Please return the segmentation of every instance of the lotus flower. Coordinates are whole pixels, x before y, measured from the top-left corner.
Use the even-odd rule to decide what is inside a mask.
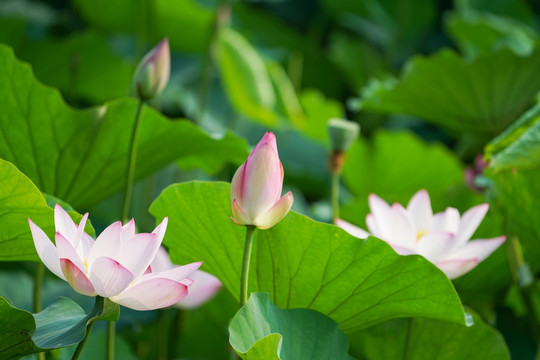
[[[406,209],[401,205],[396,203],[391,206],[374,194],[369,195],[369,202],[371,213],[366,216],[366,223],[371,234],[387,242],[400,255],[420,254],[436,265],[440,269],[451,279],[457,278],[471,270],[500,246],[505,240],[505,236],[489,239],[482,239],[469,241],[472,236],[488,211],[489,205],[485,204],[478,205],[470,209],[461,216],[457,209],[449,207],[443,212],[433,214],[429,196],[426,190],[420,190],[411,199]],[[337,219],[336,224],[354,236],[366,239],[369,233],[341,219]]]
[[[135,224],[133,220],[123,226],[119,220],[105,229],[94,241],[84,230],[89,213],[84,215],[78,227],[60,206],[55,206],[56,247],[44,232],[28,218],[37,253],[42,261],[50,271],[70,284],[76,292],[85,295],[106,297],[119,304],[137,310],[149,310],[166,307],[176,303],[188,294],[188,288],[194,281],[186,277],[194,273],[203,262],[198,262],[161,272],[152,272],[149,266],[156,256],[167,227],[167,218],[151,233],[135,234]]]
[[[194,282],[189,288],[189,292],[190,293],[173,306],[185,309],[192,309],[201,306],[215,296],[222,287],[222,283],[214,276],[201,270],[198,270],[189,276]],[[166,250],[162,247],[160,247],[151,266],[152,271],[157,271],[159,272],[166,271],[174,267]]]
[[[262,229],[267,229],[273,226],[284,218],[292,206],[294,197],[290,191],[281,198],[283,179],[283,168],[279,158],[275,137],[273,133],[267,132],[253,150],[245,162],[239,168],[234,175],[231,185],[232,221],[239,225],[252,225]]]
[[[148,100],[153,98],[163,91],[168,82],[170,75],[170,52],[168,40],[165,38],[149,52],[145,55],[138,65],[133,76],[132,87],[132,91],[135,95],[144,100]]]

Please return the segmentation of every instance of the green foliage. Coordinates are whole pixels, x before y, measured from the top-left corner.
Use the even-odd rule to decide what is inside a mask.
[[[173,2],[166,0],[160,0],[149,2],[144,1],[138,2],[127,0],[119,0],[112,2],[105,0],[73,0],[74,4],[81,15],[87,22],[103,30],[114,33],[135,33],[141,40],[155,43],[165,36],[169,36],[170,44],[172,48],[182,51],[193,52],[200,52],[205,51],[208,43],[213,20],[213,12],[200,6],[195,0],[185,0],[177,2]],[[184,34],[187,28],[190,36],[170,36],[177,34]]]
[[[394,133],[380,131],[375,134],[371,144],[366,139],[362,138],[353,145],[349,151],[343,174],[343,181],[357,198],[354,203],[346,205],[344,209],[344,217],[356,223],[365,217],[369,211],[367,201],[368,194],[373,193],[390,202],[398,202],[405,205],[416,192],[423,188],[428,191],[434,208],[442,210],[449,204],[448,199],[455,198],[460,186],[463,182],[463,174],[462,167],[458,159],[446,148],[441,144],[427,144],[413,134],[404,132]]]
[[[257,52],[242,35],[230,28],[225,27],[220,29],[216,46],[216,55],[224,84],[231,102],[238,111],[249,118],[257,120],[268,126],[276,126],[279,120],[273,110],[276,105],[276,98],[271,81],[263,60]]]
[[[36,81],[28,66],[15,60],[12,53],[8,48],[0,46],[0,74],[5,81],[0,86],[0,103],[3,110],[0,116],[0,157],[12,162],[33,181],[40,190],[62,199],[76,208],[83,208],[92,205],[122,189],[125,185],[129,146],[137,104],[136,100],[125,98],[110,102],[103,106],[77,112],[66,105],[56,91],[45,87]],[[214,138],[185,120],[172,121],[149,107],[143,107],[142,123],[138,141],[138,157],[135,178],[139,179],[156,171],[175,160],[182,160],[191,167],[200,163],[203,168],[214,171],[226,162],[241,163],[249,153],[245,141],[230,133],[219,139]]]
[[[509,50],[504,48],[497,51],[480,54],[471,61],[466,61],[451,50],[443,50],[429,57],[416,56],[408,62],[400,80],[392,79],[381,81],[374,81],[364,89],[360,102],[360,108],[367,111],[390,113],[402,113],[419,117],[458,133],[472,132],[480,136],[493,136],[501,132],[529,106],[533,103],[535,95],[540,89],[540,79],[535,74],[540,65],[540,51],[536,50],[528,57],[521,57]]]
[[[540,205],[540,184],[538,180],[540,172],[540,114],[539,116],[540,107],[538,104],[527,112],[506,131],[486,146],[486,152],[491,161],[488,174],[493,181],[493,188],[495,195],[495,204],[499,206],[507,218],[507,231],[511,234],[516,235],[520,238],[525,258],[536,271],[540,268],[536,260],[540,255],[540,244],[537,240],[540,236],[540,225],[538,221]]]
[[[464,326],[431,319],[414,318],[393,320],[356,333],[349,336],[352,346],[351,353],[364,359],[369,360],[381,359],[390,360],[406,359],[413,360],[450,360],[459,359],[482,360],[510,360],[510,354],[502,337],[498,332],[486,325],[479,316],[468,310],[474,322],[472,326]]]
[[[84,310],[76,303],[67,298],[59,298],[40,313],[34,314],[16,308],[10,305],[4,298],[0,297],[0,315],[3,320],[0,326],[0,331],[3,335],[0,340],[0,357],[3,359],[18,358],[23,355],[76,344],[84,338],[88,324],[98,320],[117,320],[119,315],[119,306],[107,299],[97,297],[95,305],[89,314],[85,314]]]
[[[463,323],[463,313],[460,302],[447,278],[427,260],[418,256],[403,257],[396,254],[386,243],[374,238],[364,241],[354,238],[335,226],[319,223],[292,212],[277,225],[267,231],[256,231],[250,274],[250,291],[268,292],[275,305],[285,308],[310,308],[329,316],[339,324],[341,329],[348,332],[396,317],[423,316]],[[172,260],[177,263],[185,263],[205,259],[205,269],[217,276],[234,296],[239,295],[240,271],[245,232],[244,228],[234,225],[228,218],[230,214],[229,184],[223,183],[192,182],[170,186],[152,204],[150,211],[158,220],[168,215],[170,223],[164,241],[169,248]]]
[[[48,206],[44,197],[32,182],[11,163],[0,159],[0,224],[0,261],[19,261],[30,260],[35,261],[39,260],[35,249],[27,218],[30,219],[44,230],[50,238],[54,238],[55,231],[53,209]],[[73,211],[68,212],[77,223],[82,216]],[[88,223],[86,229],[88,233],[93,233],[92,226]]]
[[[348,353],[349,343],[334,321],[313,310],[300,309],[283,310],[272,304],[267,293],[253,293],[246,305],[242,307],[232,320],[229,327],[230,335],[230,343],[244,360],[254,359],[265,360],[302,360],[351,359]]]

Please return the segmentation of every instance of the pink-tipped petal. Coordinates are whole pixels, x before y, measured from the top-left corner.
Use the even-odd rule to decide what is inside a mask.
[[[120,241],[123,242],[128,240],[134,237],[136,232],[135,222],[133,218],[129,221],[129,222],[122,226],[120,231],[121,233],[120,237]]]
[[[369,235],[369,233],[362,229],[348,222],[338,218],[338,219],[335,220],[336,227],[337,226],[344,230],[351,235],[357,237],[357,238],[366,239]]]
[[[416,241],[416,230],[412,219],[403,207],[403,206],[397,203],[392,206],[390,213],[390,219],[389,236],[387,240],[392,243],[406,248],[414,248]]]
[[[461,218],[458,231],[456,237],[455,249],[458,249],[466,243],[472,236],[484,218],[490,206],[486,203],[487,204],[483,204],[475,206],[464,213]]]
[[[245,170],[245,163],[244,163],[237,169],[235,173],[231,182],[231,186],[230,195],[231,203],[236,199],[240,203],[243,199],[244,174]]]
[[[383,200],[374,194],[370,194],[368,198],[369,205],[374,221],[375,226],[378,230],[380,239],[388,240],[390,237],[390,233],[389,228],[391,227],[390,218],[390,206]]]
[[[118,257],[121,251],[121,243],[122,225],[120,221],[117,221],[106,228],[97,238],[88,256],[87,261],[89,267],[91,267],[95,259],[102,257],[109,257],[115,259]]]
[[[197,271],[202,264],[202,262],[195,262],[182,266],[175,266],[169,269],[162,272],[158,272],[154,271],[150,274],[145,275],[137,281],[142,281],[154,278],[164,278],[179,282],[180,282],[191,275]]]
[[[475,258],[479,261],[483,261],[505,242],[506,238],[505,236],[495,238],[491,239],[483,239],[473,240],[468,242],[463,246],[459,249],[446,258],[449,260],[460,259],[466,259]]]
[[[254,225],[261,229],[267,229],[272,227],[283,219],[287,214],[291,208],[294,200],[292,192],[289,192],[282,197],[275,205],[262,215],[253,220],[253,225]]]
[[[124,290],[134,279],[133,274],[119,263],[113,259],[105,257],[100,257],[95,260],[90,270],[90,280],[97,294],[103,297],[110,297],[118,294]]]
[[[68,259],[62,258],[60,260],[62,271],[64,275],[66,280],[72,287],[75,291],[81,294],[89,296],[93,296],[97,295],[92,284],[86,275],[74,264]]]
[[[478,265],[479,261],[473,258],[473,259],[448,260],[446,260],[435,263],[435,265],[447,275],[450,279],[454,279],[463,275],[471,270]]]
[[[433,218],[433,214],[430,199],[428,194],[426,190],[422,189],[415,194],[408,203],[407,210],[411,216],[415,224],[418,231],[428,231],[431,229]]]
[[[54,210],[54,217],[56,232],[60,233],[67,239],[71,241],[75,236],[77,232],[77,225],[73,221],[67,212],[57,203]]]
[[[168,222],[168,217],[165,217],[159,225],[151,232],[157,236],[157,241],[161,244],[165,234],[167,228]]]
[[[206,272],[198,270],[190,276],[194,283],[188,287],[188,295],[175,305],[184,309],[193,309],[199,307],[211,299],[222,287],[222,283],[214,276]]]
[[[254,219],[266,213],[280,198],[282,189],[283,177],[283,168],[278,156],[275,138],[272,133],[267,133],[255,148],[245,162],[244,169],[242,191],[242,198],[240,204],[247,215],[252,219]]]
[[[435,214],[433,218],[433,222],[432,231],[441,232],[446,232],[456,234],[458,230],[460,221],[460,215],[457,209],[449,207],[443,212]]]
[[[165,278],[152,278],[147,280],[138,281],[119,294],[110,298],[114,302],[135,310],[151,310],[168,307],[178,302],[188,294],[188,287],[181,283]]]
[[[454,239],[452,234],[448,233],[433,232],[427,234],[423,236],[419,239],[416,247],[418,254],[422,255],[431,262],[436,262],[440,259],[445,257],[452,248]]]
[[[58,257],[56,248],[45,233],[44,234],[43,230],[36,225],[29,219],[28,219],[36,251],[38,255],[41,260],[49,270],[61,279],[65,280],[64,276],[61,269],[59,257]]]
[[[160,245],[160,243],[156,234],[141,233],[135,235],[135,236],[122,244],[122,250],[118,256],[114,258],[132,273],[135,279],[143,274],[154,259]]]
[[[239,204],[236,199],[233,199],[232,205],[231,206],[233,215],[231,219],[235,224],[240,225],[248,225],[253,224],[251,220]]]
[[[83,262],[83,261],[70,242],[63,236],[59,233],[56,233],[55,238],[58,257],[62,260],[63,259],[67,259],[71,261],[71,263],[75,265],[81,272],[86,273],[86,267]]]

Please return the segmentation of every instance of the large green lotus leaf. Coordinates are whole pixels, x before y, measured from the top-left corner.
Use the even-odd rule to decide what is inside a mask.
[[[340,330],[335,322],[318,312],[307,309],[280,309],[271,302],[267,293],[253,293],[246,304],[240,309],[231,322],[229,328],[231,345],[244,360],[254,359],[261,360],[326,360],[330,358],[334,360],[351,359],[348,353],[349,345],[346,337]]]
[[[158,0],[150,2],[139,2],[128,0],[117,0],[113,2],[105,0],[74,0],[74,4],[82,18],[92,25],[109,32],[134,33],[143,41],[157,42],[164,37],[168,37],[172,48],[184,52],[202,52],[206,50],[211,33],[214,15],[212,11],[201,6],[194,0],[171,1],[167,0]],[[185,36],[187,28],[190,36]]]
[[[108,100],[126,96],[129,92],[134,66],[119,56],[114,54],[111,47],[104,36],[94,31],[89,31],[71,35],[65,39],[55,39],[49,38],[34,42],[27,42],[17,55],[23,60],[28,61],[32,66],[37,77],[46,84],[58,88],[70,100],[82,99],[89,103],[100,104]]]
[[[54,210],[48,206],[44,197],[37,187],[22,173],[12,164],[0,158],[0,261],[39,261],[35,248],[27,219],[29,218],[46,232],[49,238],[53,239],[55,231],[54,220]],[[81,218],[80,214],[70,211],[73,220],[79,222]],[[88,223],[86,229],[87,233],[93,233],[92,226]],[[63,207],[68,211],[70,207]]]
[[[125,184],[129,147],[137,105],[137,100],[126,98],[113,101],[104,106],[78,111],[67,106],[56,91],[37,83],[28,65],[18,62],[8,48],[0,46],[0,76],[4,80],[0,85],[0,157],[12,162],[33,181],[41,191],[55,196],[69,203],[76,209],[92,205],[122,189]],[[138,140],[138,154],[135,178],[139,179],[156,171],[175,160],[184,160],[192,166],[197,162],[205,169],[212,165],[220,166],[227,162],[241,163],[248,154],[248,147],[245,141],[229,133],[222,137],[214,137],[204,132],[188,121],[172,121],[146,105],[142,110],[141,127]]]
[[[395,317],[423,316],[463,323],[464,319],[460,301],[447,277],[421,256],[398,256],[386,243],[374,238],[365,241],[353,237],[335,226],[317,222],[291,211],[284,220],[269,230],[256,232],[250,274],[250,291],[269,292],[272,302],[282,308],[308,308],[316,310],[334,319],[346,333]],[[217,276],[234,296],[238,297],[245,229],[230,222],[230,185],[226,183],[191,182],[169,186],[152,204],[150,211],[158,220],[168,215],[169,223],[164,242],[169,247],[172,260],[176,263],[186,263],[203,260],[205,269]]]
[[[351,343],[351,353],[366,360],[399,360],[403,359],[414,360],[453,360],[457,359],[480,360],[510,360],[510,354],[503,338],[499,332],[485,324],[478,315],[471,313],[474,322],[472,326],[459,325],[437,320],[419,318],[397,319],[386,322],[348,336]]]
[[[429,57],[416,56],[407,64],[400,80],[392,79],[371,82],[363,91],[360,103],[361,110],[388,113],[400,113],[420,117],[459,133],[474,133],[479,136],[490,137],[501,132],[525,110],[534,100],[535,95],[540,89],[540,78],[535,75],[540,65],[540,50],[535,50],[529,57],[521,57],[510,50],[504,48],[498,51],[479,54],[473,61],[466,61],[453,51],[443,50]]]
[[[375,134],[371,144],[364,138],[360,138],[349,150],[343,173],[344,182],[357,198],[356,202],[345,207],[344,212],[347,218],[354,222],[368,214],[367,199],[369,194],[374,193],[390,202],[397,202],[406,205],[412,196],[420,189],[426,189],[429,193],[433,205],[437,210],[441,210],[450,205],[444,200],[450,196],[454,197],[459,187],[463,182],[463,172],[461,164],[455,155],[441,144],[427,144],[411,133],[405,132],[390,132],[380,131]]]
[[[249,118],[259,121],[268,126],[276,126],[279,121],[277,114],[272,112],[277,102],[271,80],[262,58],[247,40],[241,34],[230,28],[224,27],[219,31],[215,48],[217,60],[224,85],[228,96],[235,109]]]
[[[67,346],[80,342],[86,334],[86,328],[89,323],[99,320],[107,320],[116,321],[119,316],[119,306],[107,299],[98,297],[94,307],[88,315],[78,304],[67,298],[59,298],[41,312],[36,314],[32,314],[24,310],[17,309],[9,304],[4,298],[0,297],[0,335],[0,359],[15,359],[24,355]]]
[[[493,181],[493,189],[495,193],[495,204],[500,206],[507,221],[507,229],[509,234],[516,235],[520,238],[525,258],[535,270],[540,268],[538,261],[540,257],[540,224],[538,220],[540,216],[540,162],[540,105],[536,105],[528,111],[506,131],[486,146],[486,153],[491,162],[487,173]]]
[[[503,48],[509,48],[517,54],[523,56],[528,56],[534,51],[538,38],[537,34],[530,28],[515,20],[497,16],[486,13],[480,13],[473,11],[469,11],[464,13],[453,13],[446,18],[446,25],[451,35],[463,53],[471,58],[482,52],[491,52]]]

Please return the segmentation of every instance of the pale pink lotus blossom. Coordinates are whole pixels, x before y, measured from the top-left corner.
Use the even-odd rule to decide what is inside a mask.
[[[137,310],[149,310],[166,307],[176,303],[188,294],[188,287],[193,283],[192,279],[187,278],[199,268],[202,262],[198,262],[161,272],[152,272],[149,266],[156,256],[167,227],[167,218],[151,233],[135,233],[135,224],[133,220],[123,226],[119,220],[105,229],[95,240],[83,231],[88,218],[87,212],[77,226],[61,206],[56,205],[55,209],[56,247],[42,230],[28,218],[38,256],[50,271],[70,284],[75,291],[84,295],[106,297],[119,304]]]
[[[468,210],[461,217],[457,209],[450,207],[442,212],[433,215],[429,196],[426,190],[420,190],[412,197],[406,209],[400,204],[396,203],[391,206],[383,200],[372,193],[369,197],[369,204],[371,213],[365,218],[369,233],[341,219],[336,219],[336,224],[352,235],[361,238],[367,238],[370,234],[385,241],[398,253],[402,255],[420,254],[433,263],[451,279],[457,278],[471,270],[500,246],[505,240],[505,236],[488,239],[469,240],[472,236],[488,211],[490,205],[486,204],[478,205]]]
[[[267,132],[253,150],[243,165],[241,165],[234,175],[231,185],[232,221],[239,225],[252,225],[262,229],[267,229],[273,226],[284,218],[292,206],[294,197],[290,191],[281,198],[283,179],[283,168],[278,153],[275,136],[272,132]]]
[[[135,95],[144,100],[148,100],[153,98],[163,91],[167,84],[170,76],[170,52],[168,40],[169,39],[165,38],[160,42],[154,48],[145,55],[138,65],[133,76],[132,85],[132,91]]]
[[[189,276],[194,282],[189,288],[189,292],[190,293],[173,306],[184,309],[193,309],[199,307],[208,301],[216,295],[218,291],[222,288],[222,284],[218,278],[202,270],[198,270]],[[176,266],[171,261],[167,251],[162,247],[160,247],[153,262],[151,264],[152,271],[161,272],[168,270]]]

